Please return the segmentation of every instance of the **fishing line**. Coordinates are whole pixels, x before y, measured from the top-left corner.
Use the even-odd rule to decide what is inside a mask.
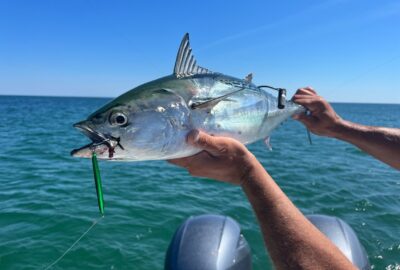
[[[103,216],[101,217],[100,217],[96,220],[93,223],[76,241],[57,259],[51,264],[44,269],[44,270],[48,270],[49,269],[60,261],[63,257],[69,253],[72,249],[86,234],[90,232],[93,228],[104,216]]]
[[[94,221],[92,225],[65,251],[62,255],[51,264],[45,268],[45,270],[49,269],[61,260],[65,255],[69,253],[72,249],[86,234],[90,232],[93,228],[104,216],[104,209],[103,194],[101,182],[100,172],[96,154],[93,150],[92,155],[92,165],[96,190],[98,202],[99,209],[100,213],[102,216]],[[119,144],[119,139],[118,142]]]

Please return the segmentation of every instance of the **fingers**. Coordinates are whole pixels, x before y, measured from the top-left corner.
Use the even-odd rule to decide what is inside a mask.
[[[191,131],[190,131],[187,136],[187,139],[188,143],[193,145],[194,144],[198,141],[200,135],[200,131],[196,129],[195,129]]]
[[[293,101],[300,105],[301,105],[307,108],[309,111],[314,112],[320,109],[324,106],[324,102],[321,97],[317,96],[298,96],[296,95],[293,97]]]
[[[309,96],[316,96],[317,94],[315,90],[313,88],[309,87],[303,87],[305,88],[301,88],[296,91],[295,95],[302,96],[304,95]]]
[[[306,88],[302,88],[298,89],[292,98],[292,102],[293,101],[297,103],[298,100],[305,98],[313,98],[318,97],[317,93],[310,87],[304,87]]]
[[[211,136],[205,133],[198,130],[192,130],[188,135],[187,139],[189,144],[196,147],[200,148],[209,152],[212,154],[215,153],[215,154],[219,152],[219,138]]]
[[[308,86],[308,87],[301,88],[300,90],[304,90],[312,93],[316,95],[317,93],[316,92],[312,87]]]
[[[189,173],[194,176],[208,177],[209,176],[215,175],[216,171],[215,173],[213,169],[211,169],[215,167],[215,162],[216,162],[215,158],[211,156],[208,152],[204,151],[201,152],[193,156],[189,157],[168,160],[169,163],[182,167],[188,170]]]
[[[168,162],[187,169],[192,176],[212,178],[228,182],[236,183],[239,182],[235,180],[238,176],[239,165],[247,161],[247,159],[250,155],[246,147],[239,142],[233,139],[225,137],[214,137],[198,130],[192,130],[187,137],[187,143],[203,150],[194,156],[169,160]]]
[[[195,147],[202,149],[203,151],[197,154],[190,157],[169,160],[168,162],[188,169],[196,167],[201,167],[213,165],[216,157],[220,157],[226,154],[228,150],[228,144],[231,139],[222,137],[217,137],[211,136],[201,131],[197,130],[192,130],[187,137],[187,143]],[[236,149],[236,152],[241,153],[240,149]]]
[[[317,110],[320,106],[318,103],[321,99],[313,88],[309,87],[305,87],[297,90],[295,94],[292,98],[292,101],[298,104],[302,105],[308,109],[308,110],[313,111]]]
[[[199,153],[189,157],[167,160],[169,163],[185,168],[189,170],[193,167],[195,167],[207,165],[211,162],[212,162],[212,156],[210,156],[207,152],[203,151]]]

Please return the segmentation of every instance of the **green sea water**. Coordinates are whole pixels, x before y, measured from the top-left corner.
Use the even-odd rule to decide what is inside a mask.
[[[90,160],[73,158],[68,154],[73,149],[89,142],[85,137],[71,127],[73,123],[83,119],[109,99],[0,96],[0,269],[44,269],[53,262],[87,230],[99,216]],[[248,202],[240,188],[206,179],[195,179],[183,170],[161,161],[124,163],[100,161],[102,177],[106,215],[53,269],[162,269],[166,250],[176,228],[187,218],[194,215],[210,213],[230,216],[240,224],[244,235],[251,247],[254,269],[273,269],[266,253],[256,219]],[[271,139],[273,151],[269,151],[261,141],[249,147],[281,187],[301,210],[306,214],[316,213],[337,216],[349,223],[358,235],[368,254],[374,269],[400,269],[400,172],[395,170],[365,154],[351,145],[332,139],[313,136],[313,145],[309,145],[304,127],[290,119],[274,132]],[[334,104],[334,108],[344,118],[364,124],[394,127],[400,127],[400,105],[346,104]]]

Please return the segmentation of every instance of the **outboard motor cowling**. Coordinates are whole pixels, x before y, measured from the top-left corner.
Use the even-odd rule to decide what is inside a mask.
[[[165,270],[185,270],[189,269],[194,270],[233,270],[252,269],[252,264],[250,247],[241,233],[240,227],[238,223],[229,217],[216,215],[200,215],[202,216],[191,217],[184,222],[177,230],[172,239],[167,252],[165,262]]]
[[[340,219],[336,217],[329,216],[323,215],[307,215],[307,217],[310,221],[315,226],[337,246],[342,252],[358,269],[363,270],[367,270],[371,269],[367,255],[366,251],[360,242],[356,234],[353,230],[347,223]]]

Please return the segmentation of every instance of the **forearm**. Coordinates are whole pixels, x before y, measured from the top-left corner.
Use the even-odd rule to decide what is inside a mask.
[[[339,117],[328,102],[318,95],[313,89],[307,87],[298,90],[293,97],[293,101],[306,107],[311,113],[310,115],[300,114],[294,116],[294,118],[302,122],[309,130],[318,135],[324,136],[335,137],[353,144],[380,160],[395,168],[400,169],[400,129],[376,127],[365,126],[349,122],[344,120]]]
[[[385,163],[395,168],[400,170],[400,129],[366,126],[343,120],[341,120],[335,131],[334,137],[348,142],[352,144]]]
[[[258,162],[254,169],[249,172],[247,176],[243,181],[242,187],[252,205],[260,224],[265,243],[275,265],[279,269],[355,269],[353,266],[337,248],[317,229],[310,223],[307,219],[292,203]]]

